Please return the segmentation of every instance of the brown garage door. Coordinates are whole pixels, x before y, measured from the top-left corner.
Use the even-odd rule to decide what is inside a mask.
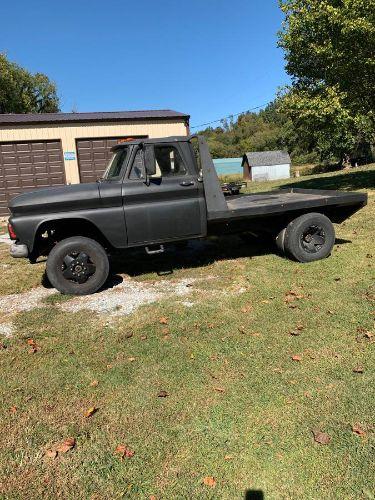
[[[80,177],[80,181],[83,183],[94,182],[102,176],[107,166],[112,155],[111,148],[121,142],[131,138],[125,137],[107,137],[105,138],[78,139],[76,142],[78,157],[78,162]],[[137,136],[137,138],[145,138],[148,136]]]
[[[10,199],[15,195],[38,188],[65,184],[65,174],[61,142],[57,140],[53,141],[25,142],[0,142],[0,215],[8,215],[7,205]]]

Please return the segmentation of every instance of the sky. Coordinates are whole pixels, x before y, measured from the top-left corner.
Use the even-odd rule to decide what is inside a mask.
[[[276,0],[42,0],[25,0],[9,1],[1,0],[0,5],[0,51],[6,53],[9,59],[32,71],[45,73],[57,84],[62,111],[104,111],[158,109],[172,109],[190,114],[193,127],[262,105],[272,100],[278,88],[289,82],[284,69],[283,53],[277,46],[277,31],[281,28],[282,16]]]

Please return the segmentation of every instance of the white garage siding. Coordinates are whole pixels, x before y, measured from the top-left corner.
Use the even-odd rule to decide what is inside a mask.
[[[285,164],[281,165],[261,166],[255,166],[251,168],[251,176],[253,181],[259,181],[276,180],[290,178],[290,164]]]

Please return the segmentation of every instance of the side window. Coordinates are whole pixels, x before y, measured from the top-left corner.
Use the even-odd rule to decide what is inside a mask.
[[[134,158],[132,167],[130,172],[129,179],[141,179],[142,177],[142,160],[141,151],[139,148]]]
[[[154,146],[154,155],[156,167],[156,172],[155,177],[168,177],[176,175],[180,176],[185,175],[187,171],[180,154],[176,147],[172,146]],[[142,154],[141,150],[138,150],[134,159],[132,167],[129,175],[129,179],[142,179]]]
[[[156,166],[156,171],[157,175],[164,177],[176,175],[185,175],[187,171],[179,152],[176,147],[172,146],[155,146],[154,151]]]

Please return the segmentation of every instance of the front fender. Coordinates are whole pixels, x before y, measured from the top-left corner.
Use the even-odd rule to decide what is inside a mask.
[[[53,213],[46,215],[11,216],[9,220],[13,227],[17,236],[17,240],[22,244],[26,245],[31,254],[34,249],[36,236],[40,230],[42,225],[49,223],[51,224],[56,223],[73,221],[76,223],[80,221],[91,224],[97,231],[101,233],[108,242],[115,248],[126,248],[127,244],[125,221],[123,213],[123,206],[118,207],[108,208],[103,209],[99,208],[88,211],[79,211],[63,213]]]

